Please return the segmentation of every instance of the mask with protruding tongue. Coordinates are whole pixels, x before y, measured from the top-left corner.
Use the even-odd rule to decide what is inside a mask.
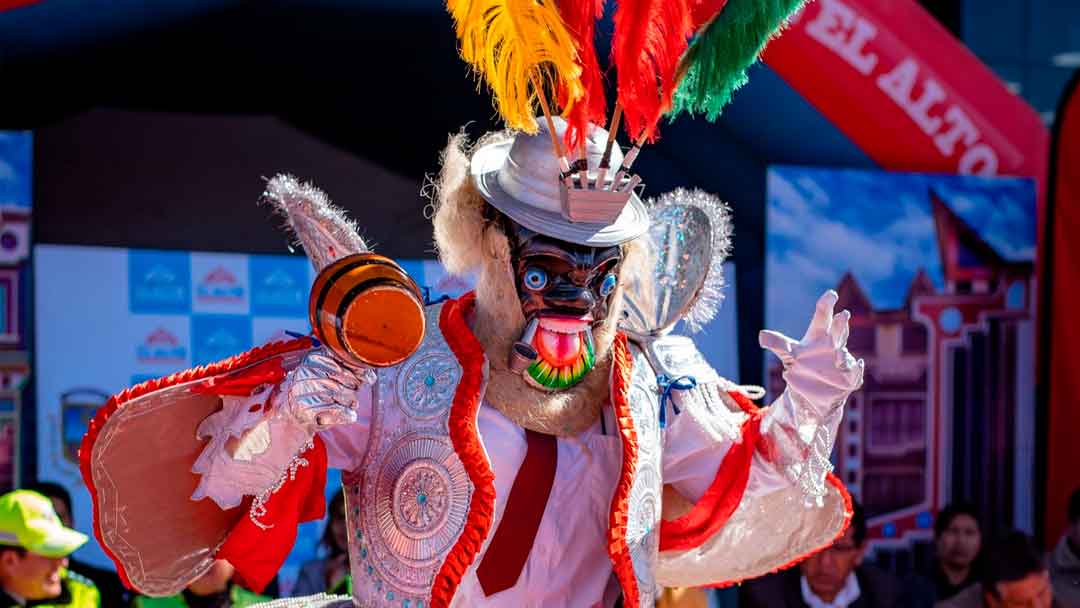
[[[590,324],[591,317],[573,317],[558,315],[542,315],[531,344],[539,357],[527,370],[527,376],[540,387],[550,389],[565,389],[578,383],[595,364],[594,348]]]

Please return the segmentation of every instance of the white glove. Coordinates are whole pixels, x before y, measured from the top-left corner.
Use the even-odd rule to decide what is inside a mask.
[[[799,342],[777,332],[766,330],[759,333],[759,344],[778,356],[784,367],[783,377],[789,389],[797,393],[813,406],[816,414],[823,418],[842,406],[847,397],[861,386],[864,373],[864,361],[855,359],[846,347],[849,330],[850,313],[846,310],[834,315],[833,311],[839,295],[834,290],[829,290],[819,298],[813,318],[803,338]]]

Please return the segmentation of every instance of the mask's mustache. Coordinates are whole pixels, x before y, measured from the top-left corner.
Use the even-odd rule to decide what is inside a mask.
[[[523,373],[539,356],[532,344],[540,320],[534,316],[527,325],[521,337],[513,345],[510,352],[508,364],[509,369],[515,373]]]

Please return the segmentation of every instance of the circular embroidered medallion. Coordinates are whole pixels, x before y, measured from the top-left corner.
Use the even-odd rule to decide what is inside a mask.
[[[455,390],[461,375],[461,367],[451,355],[444,353],[433,353],[418,357],[407,363],[399,374],[397,386],[399,403],[405,413],[415,418],[431,418],[442,414],[452,403]]]
[[[363,489],[364,505],[361,509],[364,541],[360,556],[387,587],[411,594],[428,594],[437,570],[453,543],[459,536],[466,520],[472,487],[467,474],[447,437],[437,435],[435,430],[420,429],[410,431],[394,440],[378,460],[375,470],[365,477]]]
[[[438,532],[446,521],[449,511],[450,486],[451,482],[447,469],[437,462],[425,459],[414,461],[408,465],[398,478],[393,491],[393,515],[398,529],[407,536],[414,539],[427,538]]]

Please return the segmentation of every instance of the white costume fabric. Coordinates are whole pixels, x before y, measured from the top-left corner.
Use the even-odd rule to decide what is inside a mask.
[[[814,323],[803,342],[782,342],[789,386],[803,386],[807,396],[788,388],[762,416],[763,447],[756,449],[740,506],[720,531],[692,550],[658,552],[655,538],[637,575],[641,606],[650,605],[657,585],[678,586],[733,582],[776,569],[830,542],[843,529],[846,519],[842,493],[826,481],[829,454],[845,394],[861,376],[861,370],[841,348],[847,318],[830,314],[835,294],[825,295]],[[453,599],[453,606],[554,605],[611,606],[619,592],[608,553],[609,511],[622,465],[622,442],[612,407],[603,409],[603,418],[579,436],[558,439],[556,476],[535,540],[516,586],[487,597],[476,577],[476,567],[485,556],[486,543],[460,582]],[[743,440],[739,431],[750,415],[734,404],[728,392],[741,390],[707,368],[687,338],[667,338],[681,351],[683,368],[701,378],[692,390],[674,391],[665,406],[666,428],[660,430],[657,410],[646,420],[636,419],[640,429],[651,424],[660,443],[652,449],[644,446],[648,432],[638,433],[640,450],[659,449],[660,478],[683,498],[695,504],[705,496],[730,448]],[[494,476],[495,510],[487,541],[502,522],[506,501],[526,452],[525,431],[484,402],[478,409],[477,428]],[[372,449],[373,385],[365,384],[337,400],[355,402],[356,421],[319,432],[326,447],[330,466],[354,473],[377,465],[364,462]],[[366,550],[358,545],[353,548],[353,585],[364,606],[375,597],[409,598],[411,606],[428,606],[431,598],[391,589],[391,581],[377,575],[384,564],[372,564]],[[204,477],[199,489],[225,506],[231,505],[238,482],[247,485],[249,461],[219,468],[217,474]],[[630,399],[659,403],[656,375],[642,349],[630,347],[638,353]],[[309,434],[280,432],[293,441],[272,441],[269,450],[253,461],[286,462],[309,440]],[[242,413],[266,397],[259,393],[248,399],[229,399],[219,416],[243,420]],[[348,506],[349,526],[360,533],[360,512],[371,505],[356,500]],[[380,428],[380,435],[407,433],[411,418],[403,417],[399,428]],[[364,583],[381,584],[376,593],[362,596]],[[422,348],[414,358],[431,360],[435,354]],[[804,358],[828,364],[816,369],[803,364]],[[236,459],[218,451],[216,459],[224,463]],[[826,389],[815,386],[820,377],[830,380]],[[451,381],[462,373],[455,369],[444,378]],[[452,391],[440,391],[448,407]],[[243,435],[243,429],[234,428],[230,434]],[[387,599],[382,605],[404,605]],[[380,369],[383,378],[394,374]]]
[[[422,344],[400,364],[374,369],[352,367],[309,338],[267,345],[218,363],[147,383],[115,396],[91,423],[81,453],[84,477],[94,499],[97,538],[138,590],[159,595],[176,593],[222,556],[234,562],[241,577],[250,571],[268,581],[293,542],[297,522],[319,516],[326,464],[343,469],[354,605],[417,608],[452,606],[612,606],[621,595],[624,605],[651,608],[660,587],[733,584],[789,565],[834,542],[850,520],[850,498],[830,471],[829,456],[846,397],[861,385],[864,366],[847,352],[848,313],[834,314],[835,291],[822,295],[805,336],[800,341],[763,331],[760,344],[782,358],[787,389],[767,408],[757,409],[745,391],[716,375],[688,338],[669,332],[681,318],[696,326],[706,323],[718,302],[730,228],[724,207],[703,193],[677,191],[651,208],[649,268],[628,267],[626,280],[626,320],[605,355],[611,359],[608,397],[595,424],[559,438],[529,429],[484,401],[491,361],[472,329],[479,298],[472,294],[426,307]],[[279,177],[269,188],[318,269],[341,256],[366,254],[353,226],[315,188]],[[537,442],[554,450],[549,491],[527,506],[540,509],[534,531],[506,512],[519,482],[532,488],[537,469],[526,466]],[[497,585],[483,574],[507,566],[493,542],[504,530],[524,552],[521,570],[503,568]],[[515,145],[536,148],[544,140],[519,136]],[[286,605],[324,606],[332,600],[311,598]]]

